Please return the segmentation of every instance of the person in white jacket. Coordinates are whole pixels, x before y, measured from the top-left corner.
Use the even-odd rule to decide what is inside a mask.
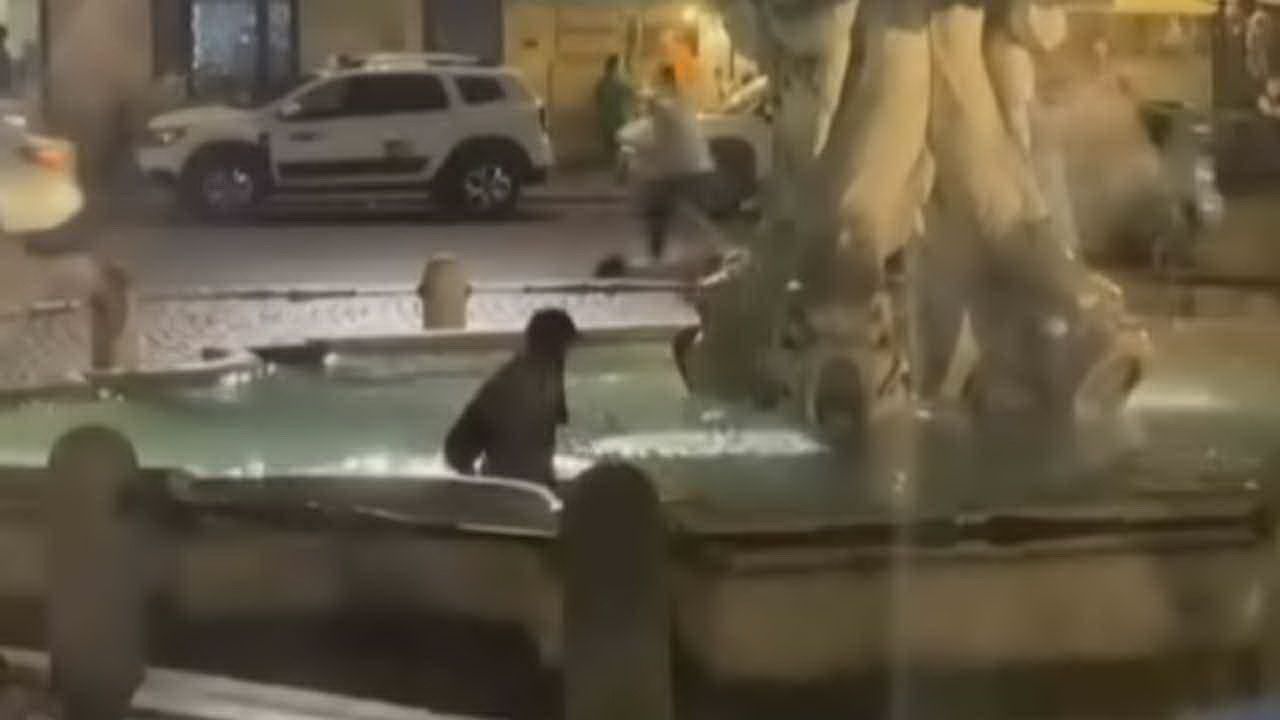
[[[672,218],[682,203],[694,200],[702,191],[715,168],[708,144],[700,131],[695,110],[679,91],[675,70],[671,65],[664,65],[659,72],[659,79],[652,105],[653,130],[652,141],[644,150],[643,166],[650,174],[644,190],[644,213],[651,257],[656,262],[662,259]]]

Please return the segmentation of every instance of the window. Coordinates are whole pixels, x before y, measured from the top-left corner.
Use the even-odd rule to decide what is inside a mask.
[[[334,116],[341,113],[347,105],[351,82],[347,79],[340,79],[322,84],[308,91],[298,99],[299,111],[296,117],[308,119],[314,119]]]
[[[414,74],[360,76],[352,79],[350,93],[347,99],[348,114],[363,115],[373,115],[440,110],[448,107],[448,100],[442,82],[435,76]]]
[[[182,65],[189,63],[192,90],[197,97],[247,106],[289,84],[296,72],[294,32],[295,20],[292,0],[190,0],[186,5],[170,0],[158,0],[153,7],[162,8],[156,20],[165,24],[157,30],[157,52],[168,71],[183,71]]]
[[[456,81],[459,92],[466,103],[474,105],[494,102],[504,99],[505,95],[503,88],[497,78],[490,76],[458,76]]]

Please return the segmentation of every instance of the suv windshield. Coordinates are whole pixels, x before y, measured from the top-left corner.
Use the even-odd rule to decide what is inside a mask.
[[[324,76],[319,73],[310,73],[266,89],[259,97],[254,97],[239,95],[230,96],[229,101],[233,106],[247,108],[264,108],[279,102],[314,81]]]

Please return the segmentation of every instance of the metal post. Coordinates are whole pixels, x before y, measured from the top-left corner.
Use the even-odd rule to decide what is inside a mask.
[[[466,326],[467,305],[470,294],[470,285],[465,271],[458,259],[450,254],[434,255],[425,265],[417,291],[421,304],[422,327],[427,330],[438,329],[460,329]]]
[[[565,717],[569,720],[670,720],[674,716],[671,678],[669,597],[666,580],[666,537],[658,496],[647,477],[627,465],[602,465],[579,477],[568,495],[562,518],[561,539],[564,564],[565,692]]]
[[[103,370],[136,367],[139,360],[139,342],[136,325],[136,298],[129,275],[122,267],[111,263],[100,266],[99,279],[89,299],[91,366],[94,370]]]
[[[46,488],[48,644],[50,649],[54,689],[69,720],[124,717],[145,671],[143,561],[139,556],[145,544],[138,540],[139,519],[130,513],[129,499],[139,497],[140,475],[136,456],[130,442],[111,429],[85,426],[61,437],[51,453]]]

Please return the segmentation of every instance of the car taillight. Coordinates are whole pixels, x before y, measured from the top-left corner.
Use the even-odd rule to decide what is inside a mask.
[[[18,154],[21,159],[29,163],[46,169],[60,172],[70,170],[72,163],[71,151],[58,147],[35,145],[26,145],[18,148]]]

